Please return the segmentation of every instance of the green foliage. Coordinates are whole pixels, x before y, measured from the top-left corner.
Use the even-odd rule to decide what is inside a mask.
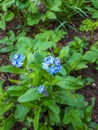
[[[95,22],[89,19],[86,19],[82,21],[82,25],[80,27],[81,32],[82,31],[87,31],[85,32],[92,31],[96,30],[98,26],[98,22],[97,21]]]
[[[92,14],[92,18],[95,19],[97,19],[98,17],[98,1],[96,0],[90,0],[91,3],[93,3],[89,6],[85,8],[89,11],[90,14]]]
[[[18,79],[8,78],[9,82],[11,82],[11,86],[10,84],[6,86],[7,88],[3,88],[3,81],[0,81],[0,130],[11,130],[16,121],[20,122],[24,124],[24,128],[21,130],[26,130],[32,128],[35,130],[53,130],[56,126],[58,129],[79,130],[86,130],[97,129],[97,124],[91,121],[91,116],[94,106],[94,99],[92,99],[92,103],[90,106],[86,100],[85,102],[84,96],[78,93],[77,90],[84,87],[85,85],[89,85],[95,81],[90,78],[83,79],[79,71],[87,68],[89,64],[95,63],[98,67],[98,42],[94,43],[89,48],[86,40],[82,38],[76,37],[64,47],[60,46],[58,48],[58,44],[61,40],[67,33],[63,30],[58,29],[65,24],[70,22],[75,14],[80,14],[87,15],[84,11],[86,5],[85,4],[86,0],[74,1],[76,0],[68,0],[64,1],[60,0],[15,0],[1,0],[0,3],[0,28],[6,31],[6,22],[13,20],[15,14],[22,26],[22,33],[20,30],[16,31],[8,30],[5,37],[0,40],[0,53],[6,54],[5,53],[9,54],[10,61],[9,65],[4,65],[0,67],[0,72],[2,73],[11,74],[15,77],[17,74]],[[44,59],[49,56],[58,57],[60,60],[61,66],[62,68],[60,72],[52,75],[42,67]],[[93,21],[89,19],[85,19],[80,27],[80,31],[90,31],[92,35],[98,26],[98,22]],[[13,66],[12,61],[14,54],[23,54],[25,57],[23,64],[19,69],[17,66]],[[59,27],[53,30],[47,30],[46,28],[40,29],[40,22],[44,28],[50,24],[51,25],[52,20],[55,23],[60,22]],[[30,30],[35,24],[37,28],[39,33],[35,34],[36,30],[37,29],[33,30],[33,38],[28,36],[27,29]],[[97,1],[90,0],[97,11]],[[44,86],[44,90],[38,90],[40,85]],[[6,113],[8,116],[6,117]]]
[[[94,33],[94,32],[98,27],[98,21],[93,21],[90,19],[87,19],[83,20],[81,25],[80,26],[80,30],[83,31],[88,32],[89,30],[91,34],[90,35],[90,42],[92,40]]]
[[[14,17],[14,13],[10,11],[8,12],[3,13],[5,14],[0,14],[0,20],[1,18],[0,23],[0,28],[4,30],[6,29],[6,22],[11,21]]]
[[[98,54],[98,50],[94,48],[96,48],[95,44],[92,45],[90,49],[84,53],[85,45],[86,41],[81,39],[77,37],[65,47],[60,49],[57,54],[60,59],[61,57],[62,71],[55,75],[51,76],[46,72],[42,68],[42,63],[44,58],[49,55],[55,55],[54,52],[48,52],[52,49],[56,49],[56,43],[66,34],[62,30],[58,30],[54,31],[50,30],[51,31],[45,31],[36,35],[34,39],[24,35],[25,34],[20,34],[15,37],[13,32],[11,30],[9,37],[4,38],[3,41],[1,38],[1,43],[5,43],[5,45],[13,45],[13,41],[16,42],[15,49],[17,53],[23,53],[26,57],[24,64],[22,68],[13,67],[12,65],[8,65],[0,67],[0,71],[3,72],[12,73],[20,75],[20,80],[10,79],[8,80],[16,85],[9,86],[6,91],[6,95],[2,94],[5,92],[1,89],[2,98],[1,96],[1,103],[0,107],[2,117],[5,112],[12,110],[14,120],[18,120],[25,123],[28,128],[31,127],[32,122],[35,130],[46,128],[51,130],[53,126],[57,125],[58,127],[64,125],[65,128],[71,125],[73,130],[80,129],[87,130],[90,126],[91,118],[91,114],[94,104],[88,107],[88,103],[83,99],[85,98],[81,95],[76,93],[76,91],[84,86],[86,82],[81,76],[74,77],[70,75],[70,72],[81,69],[86,68],[89,63],[93,63],[97,61]],[[38,93],[37,87],[41,84],[43,84],[48,93],[47,97],[42,93]],[[6,104],[2,104],[2,100],[6,100],[11,100]],[[12,59],[14,51],[12,51],[10,57]],[[62,121],[63,118],[63,123]]]
[[[14,14],[17,14],[18,18],[22,25],[23,22],[23,30],[28,26],[33,26],[39,24],[41,22],[53,21],[57,20],[60,21],[66,21],[66,23],[71,21],[71,19],[74,15],[78,13],[81,14],[86,15],[83,5],[86,6],[85,1],[87,0],[81,0],[76,2],[75,0],[69,0],[65,1],[59,0],[58,1],[54,0],[55,1],[49,0],[51,1],[43,0],[37,0],[39,1],[32,0],[34,1],[29,0],[25,1],[19,0],[10,0],[12,1],[6,0],[4,0],[0,2],[0,7],[2,12],[1,15],[0,28],[4,30],[6,29],[6,22],[12,20],[14,16]],[[5,16],[6,14],[6,19],[4,18]],[[24,21],[22,20],[23,18],[24,20]],[[3,14],[4,12],[4,16]],[[13,11],[10,11],[11,10]]]

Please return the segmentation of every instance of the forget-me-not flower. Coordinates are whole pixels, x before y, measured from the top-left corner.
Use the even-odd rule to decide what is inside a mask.
[[[56,74],[57,73],[61,71],[62,67],[60,63],[60,59],[56,57],[48,56],[50,57],[46,57],[43,61],[42,66],[43,69],[50,73],[50,75]]]
[[[48,95],[48,94],[43,85],[40,85],[37,89],[39,93],[43,93],[45,97],[46,96]]]
[[[15,54],[13,58],[12,59],[12,65],[17,67],[21,67],[22,66],[25,59],[25,56],[22,54]]]

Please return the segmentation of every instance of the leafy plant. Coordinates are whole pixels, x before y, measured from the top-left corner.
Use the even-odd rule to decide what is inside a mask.
[[[6,0],[4,0],[0,2],[0,6],[2,11],[1,15],[0,28],[4,30],[6,29],[5,22],[12,20],[14,16],[14,14],[17,14],[17,19],[23,26],[23,30],[26,30],[26,27],[29,26],[33,26],[39,24],[40,22],[44,22],[49,23],[48,21],[57,21],[61,24],[62,22],[69,23],[72,17],[77,13],[83,14],[86,15],[86,14],[83,10],[83,4],[85,7],[85,0],[77,1],[77,2],[73,0],[67,0],[66,2],[61,0],[55,1],[57,0],[52,1],[52,0],[49,1],[45,0],[37,0],[39,1],[32,0],[34,1],[29,0],[25,1],[21,0],[14,0],[10,1]],[[5,19],[5,15],[4,17],[3,13],[9,17],[11,17]]]
[[[80,39],[76,37],[75,40],[60,50],[55,54],[51,49],[55,50],[56,46],[56,42],[62,38],[65,32],[58,30],[57,32],[51,31],[46,31],[42,33],[35,36],[35,39],[25,36],[21,35],[17,38],[17,42],[15,46],[15,56],[12,52],[10,56],[12,66],[8,65],[0,67],[0,72],[14,73],[20,75],[20,77],[18,80],[9,78],[10,83],[11,81],[15,85],[8,86],[6,90],[1,89],[2,94],[2,98],[0,106],[1,117],[3,118],[1,125],[1,129],[7,128],[8,130],[12,129],[11,128],[17,120],[21,122],[25,123],[26,127],[28,128],[32,127],[36,130],[45,128],[50,130],[54,129],[55,126],[63,128],[73,129],[74,130],[78,129],[85,130],[90,129],[91,117],[91,113],[94,105],[94,101],[92,101],[92,105],[88,107],[88,103],[84,99],[84,97],[80,94],[76,93],[76,91],[84,86],[84,79],[80,76],[74,77],[70,75],[70,72],[74,70],[79,70],[86,67],[88,63],[96,62],[93,58],[89,60],[86,57],[86,52],[84,55],[82,50],[80,48],[84,49],[84,42]],[[7,112],[10,114],[6,120],[3,114]],[[7,127],[6,123],[9,119],[10,124]],[[45,34],[47,34],[46,36],[45,38]],[[54,36],[58,38],[54,38]],[[62,36],[61,33],[62,32]]]
[[[92,14],[92,18],[95,19],[97,19],[98,17],[98,1],[96,0],[90,0],[91,4],[87,7],[86,8],[89,12],[88,13]]]
[[[86,20],[83,20],[81,25],[80,26],[80,30],[83,31],[87,32],[90,31],[90,41],[92,41],[93,36],[94,32],[98,27],[98,21],[93,21],[89,19],[84,19]]]
[[[14,17],[14,13],[10,11],[6,12],[4,14],[0,13],[0,20],[1,18],[0,23],[0,28],[4,30],[6,29],[6,22],[11,21]]]
[[[90,105],[86,100],[85,102],[84,96],[78,93],[77,90],[84,87],[85,85],[89,85],[95,81],[88,77],[84,79],[80,74],[80,70],[87,68],[89,64],[96,63],[98,66],[98,41],[89,47],[87,46],[89,45],[87,40],[82,38],[76,37],[64,47],[58,46],[58,42],[66,35],[66,31],[58,29],[70,22],[75,14],[80,14],[86,15],[84,10],[86,5],[87,0],[74,1],[76,0],[68,0],[64,1],[60,0],[13,0],[0,0],[0,18],[0,28],[6,31],[6,23],[12,20],[15,14],[17,19],[20,23],[22,27],[22,33],[19,29],[14,33],[11,29],[7,32],[5,37],[0,39],[0,53],[6,54],[5,53],[9,54],[10,64],[0,67],[0,72],[3,73],[17,75],[17,79],[9,76],[9,80],[10,84],[4,88],[4,81],[0,80],[0,130],[11,130],[15,123],[20,122],[25,126],[21,130],[27,130],[28,128],[32,128],[35,130],[52,130],[56,128],[58,129],[79,130],[86,130],[97,129],[98,125],[91,120],[91,116],[94,106],[95,100],[93,97]],[[91,40],[94,32],[98,26],[98,22],[93,21],[89,19],[85,19],[80,27],[80,31],[91,31]],[[33,38],[28,36],[26,28],[34,26],[34,25],[38,25],[36,27],[40,29],[40,32],[37,34],[34,33]],[[47,26],[51,23],[51,21],[59,22],[60,23],[59,27],[53,30],[46,30]],[[97,8],[97,1],[91,0],[92,4]],[[42,29],[39,27],[40,23],[46,28]],[[77,75],[73,75],[74,72]]]

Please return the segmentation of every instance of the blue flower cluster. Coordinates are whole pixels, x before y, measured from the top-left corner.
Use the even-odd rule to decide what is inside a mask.
[[[40,85],[37,89],[39,93],[43,93],[45,97],[46,96],[48,95],[48,94],[43,85]]]
[[[21,67],[22,66],[25,59],[25,56],[22,54],[15,54],[13,58],[12,59],[12,65],[17,67]]]
[[[55,58],[51,56],[50,56],[48,57],[47,57],[43,60],[42,67],[44,69],[48,72],[50,73],[50,75],[56,74],[57,73],[61,71],[62,67],[60,63],[60,59],[56,57]]]

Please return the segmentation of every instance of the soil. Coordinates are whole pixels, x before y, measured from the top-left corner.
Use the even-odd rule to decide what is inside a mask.
[[[91,98],[94,97],[96,101],[95,100],[95,104],[92,116],[92,120],[96,122],[97,124],[98,122],[98,72],[95,68],[95,65],[91,65],[86,69],[82,70],[82,72],[81,73],[84,78],[87,77],[91,77],[95,79],[93,80],[95,80],[93,84],[89,86],[86,86],[78,91],[79,93],[83,94],[85,98],[89,103],[91,102]],[[67,30],[67,35],[65,37],[60,43],[64,46],[69,42],[73,40],[74,36],[77,36],[82,37],[84,35],[87,37],[89,37],[89,34],[87,33],[82,33],[78,31],[78,28],[82,19],[80,19],[80,18],[76,16],[77,17],[73,20],[72,25],[77,31],[75,31],[68,27],[66,28]],[[16,75],[10,74],[1,73],[0,76],[0,80],[4,80],[5,81],[4,85],[4,89],[5,88],[11,84],[9,81],[9,78],[15,78],[13,79],[18,78],[14,76]],[[10,22],[7,27],[7,30],[5,31],[0,30],[0,38],[1,38],[6,35],[6,31],[11,29],[15,31],[15,32],[17,31],[16,26],[18,22],[19,21],[13,20],[15,21]],[[10,63],[9,58],[9,54],[5,53],[6,54],[0,54],[0,66],[6,65]],[[23,124],[21,124],[17,122],[13,128],[12,130],[21,130],[23,128]],[[98,30],[96,30],[94,34],[93,40],[94,42],[98,40]]]

